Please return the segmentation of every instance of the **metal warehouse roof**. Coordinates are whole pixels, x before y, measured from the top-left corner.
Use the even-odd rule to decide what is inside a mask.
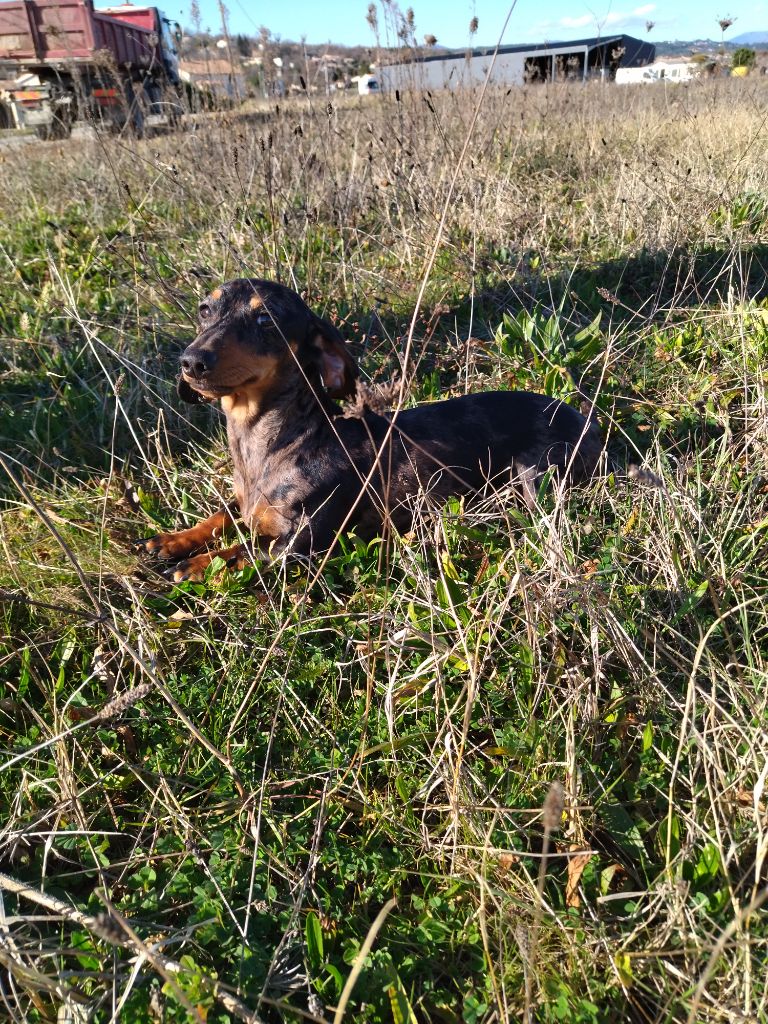
[[[634,63],[645,63],[653,61],[655,57],[655,45],[624,34],[618,34],[612,36],[594,37],[576,40],[555,41],[533,44],[520,44],[499,46],[498,52],[495,47],[484,47],[468,49],[445,50],[437,54],[417,55],[407,61],[395,60],[391,63],[403,63],[417,61],[426,63],[460,58],[492,56],[496,51],[499,55],[514,53],[545,53],[552,50],[562,50],[575,51],[620,45],[625,47],[626,52],[621,62],[624,66]]]

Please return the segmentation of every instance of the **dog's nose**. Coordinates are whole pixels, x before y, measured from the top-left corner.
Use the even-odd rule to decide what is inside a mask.
[[[181,357],[180,361],[182,369],[186,375],[192,378],[201,378],[204,374],[212,369],[216,361],[216,355],[212,352],[208,350],[199,350],[191,352],[188,349]]]

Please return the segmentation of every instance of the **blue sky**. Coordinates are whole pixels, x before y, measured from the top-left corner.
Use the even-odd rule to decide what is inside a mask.
[[[576,38],[621,31],[654,41],[706,37],[719,39],[718,18],[730,15],[737,19],[726,35],[726,39],[745,31],[768,30],[768,0],[749,3],[738,0],[673,0],[629,2],[601,0],[519,0],[502,41],[509,43]],[[225,0],[231,32],[255,35],[262,24],[283,39],[298,40],[304,35],[309,43],[333,42],[349,45],[373,45],[374,38],[366,19],[368,0],[286,0],[281,4],[265,4],[244,0]],[[460,48],[468,44],[470,19],[475,15],[480,23],[473,45],[495,45],[509,8],[504,0],[408,0],[399,4],[402,10],[413,6],[419,42],[426,32],[435,35],[441,45]],[[185,26],[191,25],[188,0],[158,0],[165,13]],[[220,23],[217,0],[199,0],[203,26],[218,32]],[[646,21],[655,21],[655,27],[647,33]],[[384,22],[381,4],[377,3],[380,22]]]

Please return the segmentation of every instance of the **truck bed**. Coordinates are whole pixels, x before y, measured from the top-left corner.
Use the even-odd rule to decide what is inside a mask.
[[[159,59],[157,35],[147,29],[94,11],[92,0],[1,0],[0,5],[0,61],[12,61],[27,65],[57,65],[72,62],[93,61],[95,51],[108,50],[119,66],[131,65],[145,68]]]

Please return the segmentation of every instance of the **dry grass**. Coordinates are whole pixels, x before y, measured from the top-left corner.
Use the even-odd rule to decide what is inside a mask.
[[[463,160],[476,95],[284,104],[243,117],[221,113],[188,132],[138,143],[104,137],[2,152],[0,337],[3,471],[0,673],[2,774],[0,997],[14,1020],[136,1020],[306,1020],[433,1021],[765,1021],[766,891],[768,411],[766,83],[749,78],[668,89],[542,87],[485,95]],[[282,278],[342,325],[374,383],[402,375],[409,401],[500,385],[596,401],[610,445],[605,477],[580,493],[544,496],[532,514],[507,494],[421,516],[411,536],[368,549],[352,541],[320,573],[282,562],[173,589],[130,557],[128,538],[211,511],[229,486],[223,441],[214,411],[181,415],[171,389],[176,353],[191,330],[196,296],[217,281],[244,274]]]

